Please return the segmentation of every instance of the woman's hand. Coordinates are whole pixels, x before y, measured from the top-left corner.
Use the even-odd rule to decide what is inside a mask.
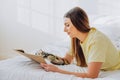
[[[46,71],[59,72],[59,68],[54,65],[50,64],[41,63],[40,66],[46,70]]]

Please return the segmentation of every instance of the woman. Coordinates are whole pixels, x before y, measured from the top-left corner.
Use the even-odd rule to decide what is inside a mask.
[[[66,60],[70,63],[72,62],[73,58],[75,58],[78,66],[83,67],[88,67],[88,69],[86,73],[72,72],[66,71],[59,68],[53,65],[49,64],[44,64],[42,63],[41,65],[45,70],[50,71],[57,72],[65,74],[71,74],[79,77],[86,78],[97,78],[99,74],[100,70],[113,70],[120,69],[120,55],[118,51],[109,39],[102,33],[96,29],[94,28],[90,28],[90,27],[87,15],[86,14],[81,8],[77,7],[75,7],[66,13],[64,17],[64,26],[65,24],[64,30],[71,38],[71,48],[69,52],[68,52],[64,58]]]

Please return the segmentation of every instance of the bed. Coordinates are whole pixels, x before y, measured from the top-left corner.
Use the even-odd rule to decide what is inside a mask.
[[[105,71],[107,72],[101,71],[98,77],[98,78],[93,79],[87,78],[83,78],[77,77],[73,75],[61,74],[62,73],[51,72],[47,72],[42,69],[39,64],[23,56],[15,56],[17,57],[7,59],[5,60],[1,60],[0,63],[0,80],[119,80],[120,78],[120,70],[110,71]],[[108,16],[103,16],[102,18],[100,15],[98,19],[98,17],[93,19],[93,23],[90,25],[94,26],[98,26],[95,28],[97,28],[102,31],[107,35],[109,36],[109,37],[113,42],[116,47],[116,48],[120,49],[120,30],[120,25],[119,20],[120,22],[120,17],[118,16],[114,17]],[[69,46],[69,41],[67,40],[62,42],[61,43],[55,42],[48,45],[43,48],[42,49],[49,52],[60,56],[62,57],[66,54],[62,54],[64,53],[68,50]],[[73,63],[69,65],[59,66],[57,66],[65,70],[77,72],[86,72],[87,70],[87,68],[81,68],[77,66]],[[35,49],[33,52],[33,54],[35,50],[36,51]]]
[[[82,78],[76,77],[72,75],[67,75],[58,73],[48,72],[44,71],[40,66],[40,65],[35,62],[28,59],[22,56],[18,57],[16,57],[11,59],[5,60],[0,62],[0,80],[119,80],[120,78],[120,70],[113,71],[103,72],[101,70],[99,77],[99,78],[94,79],[86,78]],[[70,65],[60,66],[59,66],[60,68],[71,71],[80,72],[85,72],[86,70],[86,68],[80,68],[77,66],[73,64]]]

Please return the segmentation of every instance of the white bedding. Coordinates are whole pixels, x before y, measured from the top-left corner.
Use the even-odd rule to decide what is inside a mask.
[[[22,56],[18,56],[18,57],[13,58],[1,61],[0,62],[0,80],[119,80],[120,78],[120,70],[112,71],[102,72],[101,70],[99,77],[99,78],[94,79],[86,78],[82,78],[76,77],[72,75],[61,74],[59,73],[51,72],[47,72],[42,69],[39,64],[35,63],[37,62],[32,61],[29,59]],[[61,66],[57,66],[59,67],[66,70],[78,72],[84,72],[88,69],[84,68],[81,68],[75,65],[76,64],[70,64],[72,65]]]

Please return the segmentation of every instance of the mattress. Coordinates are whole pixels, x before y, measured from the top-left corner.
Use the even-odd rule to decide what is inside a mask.
[[[119,80],[120,78],[120,70],[112,71],[101,71],[98,78],[93,79],[87,78],[83,78],[77,77],[73,75],[61,74],[62,73],[52,72],[47,72],[43,69],[41,68],[39,64],[23,56],[19,56],[5,60],[0,61],[0,80]],[[65,70],[77,72],[86,72],[87,68],[83,68],[79,67],[74,64],[69,64],[71,65],[58,66],[58,67],[63,69]]]

